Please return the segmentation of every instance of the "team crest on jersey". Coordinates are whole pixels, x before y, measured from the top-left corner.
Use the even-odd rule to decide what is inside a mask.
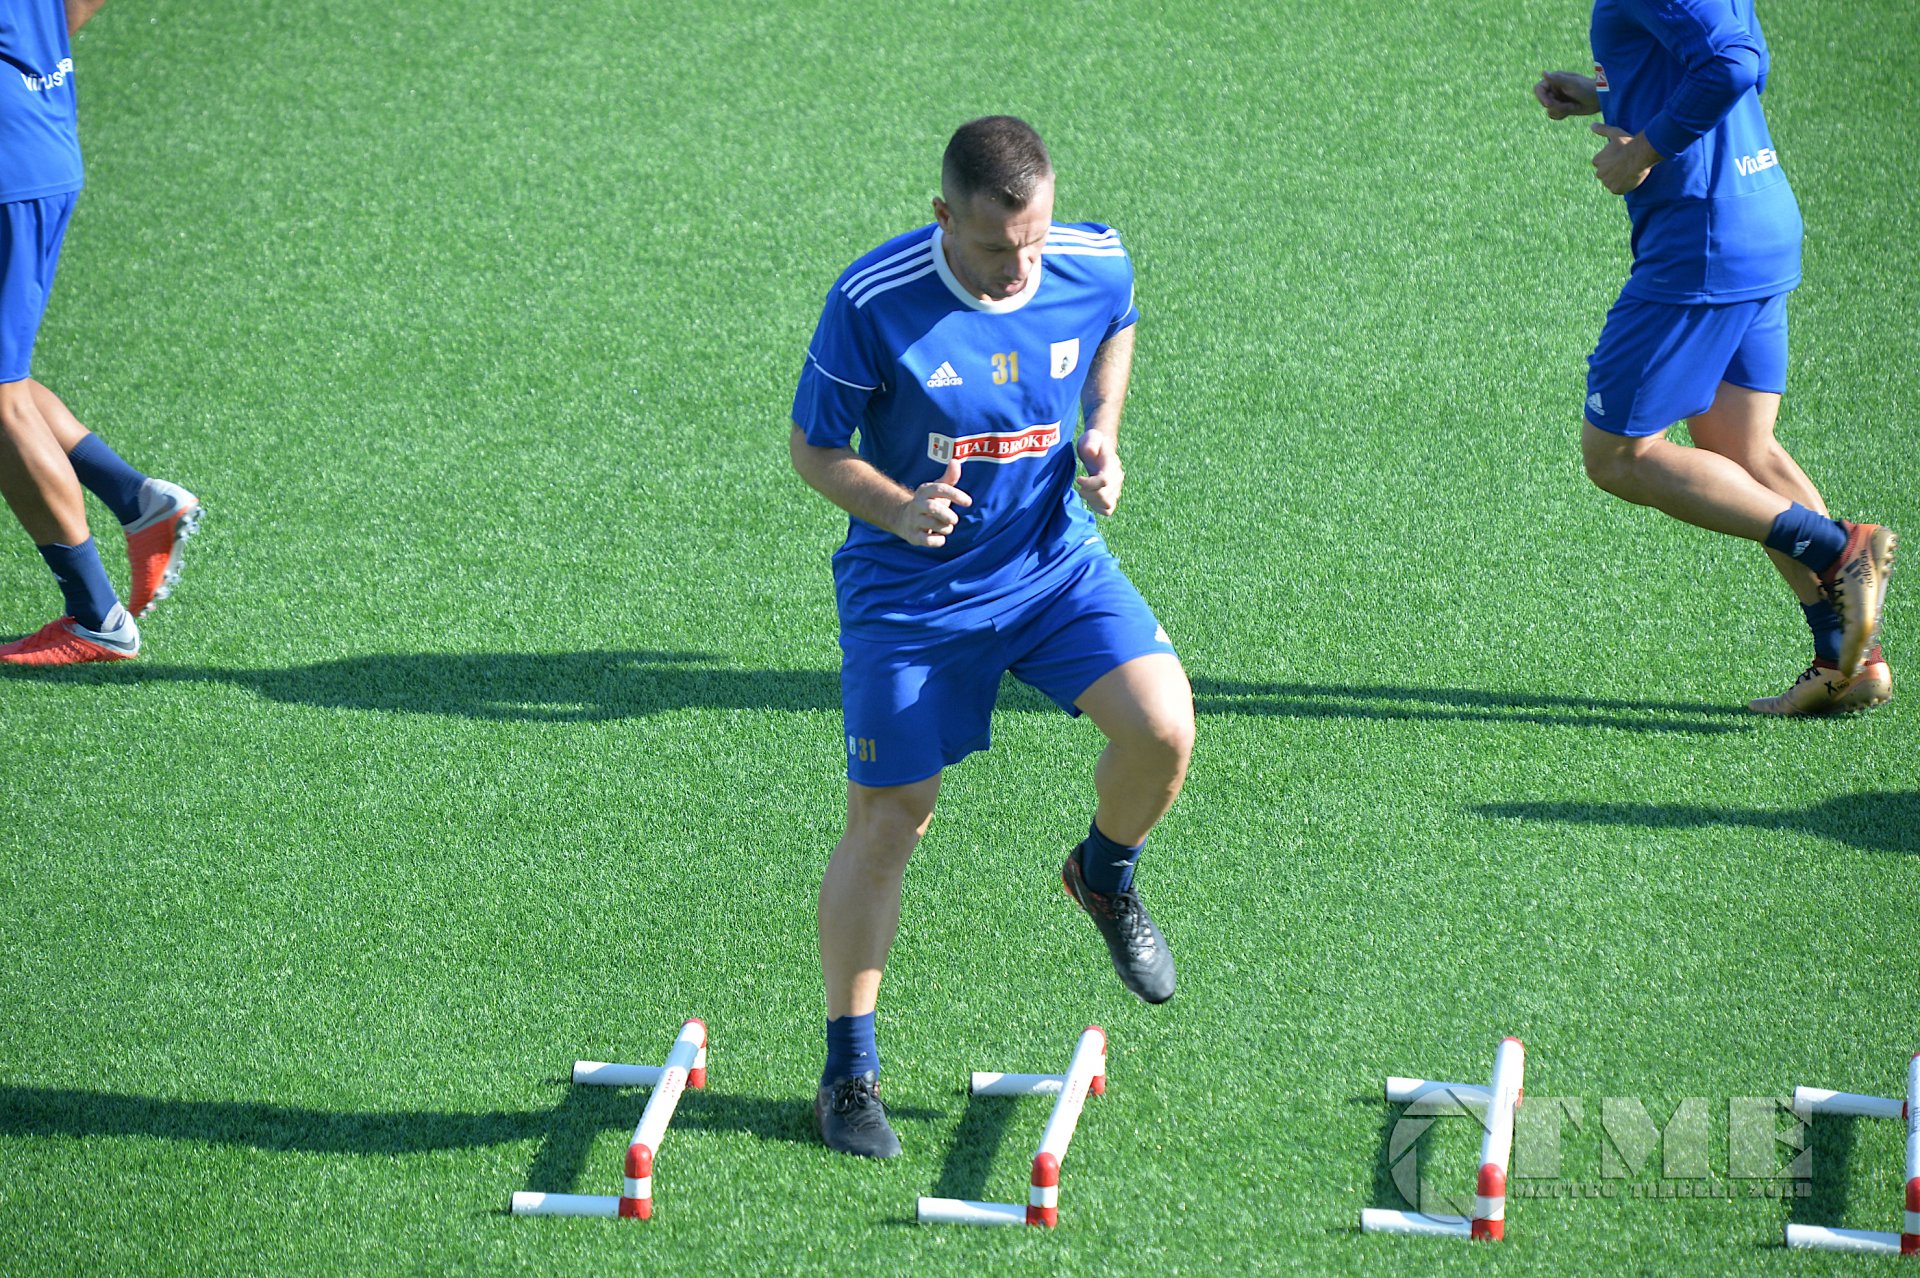
[[[1064,341],[1050,343],[1050,364],[1051,374],[1054,379],[1066,378],[1077,367],[1079,351],[1079,338],[1074,338]]]
[[[1607,91],[1611,88],[1602,64],[1594,63],[1594,69],[1595,87],[1597,91]]]
[[[944,465],[954,461],[980,461],[994,463],[1008,463],[1024,457],[1045,454],[1059,443],[1061,435],[1059,422],[1011,432],[993,432],[957,437],[934,433],[928,435],[928,455],[931,460]]]

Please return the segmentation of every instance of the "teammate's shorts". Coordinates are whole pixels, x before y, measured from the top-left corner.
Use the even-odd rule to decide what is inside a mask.
[[[79,193],[77,191],[38,199],[0,203],[0,384],[20,381],[29,376],[32,351],[51,290],[63,238]]]
[[[871,787],[903,785],[927,778],[990,744],[990,720],[1003,673],[1010,672],[1076,716],[1075,700],[1103,675],[1138,656],[1175,652],[1152,612],[1109,553],[1090,554],[1057,588],[993,620],[990,625],[959,632],[922,631],[899,643],[843,636],[842,695],[849,779]]]
[[[1725,304],[1671,304],[1621,297],[1610,310],[1597,345],[1590,358],[1584,419],[1601,430],[1624,436],[1647,436],[1708,410],[1722,381],[1768,394],[1785,392],[1788,340],[1785,293],[1770,298]]]

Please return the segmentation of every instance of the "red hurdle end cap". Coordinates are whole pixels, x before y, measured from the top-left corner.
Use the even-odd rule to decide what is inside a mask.
[[[1504,1232],[1504,1220],[1482,1220],[1476,1219],[1471,1222],[1470,1235],[1472,1239],[1482,1241],[1502,1241]]]
[[[686,1025],[694,1025],[699,1026],[701,1041],[704,1046],[708,1036],[708,1031],[707,1026],[703,1019],[696,1017],[688,1017],[683,1026]]]
[[[1026,1221],[1027,1225],[1051,1228],[1055,1227],[1057,1222],[1057,1208],[1042,1208],[1029,1205],[1027,1209]]]
[[[1506,1192],[1506,1177],[1504,1169],[1491,1163],[1481,1165],[1478,1173],[1476,1193],[1481,1196],[1491,1198],[1504,1197]]]
[[[706,1085],[706,1080],[707,1071],[703,1068],[695,1068],[688,1070],[687,1085],[692,1089],[703,1089]]]
[[[654,1152],[644,1144],[636,1143],[629,1147],[625,1161],[625,1175],[634,1178],[646,1177],[651,1175]]]
[[[1104,1095],[1106,1088],[1106,1079],[1104,1073],[1094,1075],[1090,1082],[1089,1090],[1092,1095]]]
[[[651,1199],[633,1199],[622,1196],[619,1201],[618,1214],[620,1218],[647,1220],[651,1215]]]
[[[1059,1182],[1059,1160],[1049,1152],[1042,1151],[1035,1156],[1032,1167],[1031,1185],[1037,1187],[1057,1187]]]
[[[1097,1034],[1103,1051],[1105,1050],[1108,1040],[1106,1032],[1099,1024],[1090,1024],[1087,1028],[1087,1032],[1091,1032]]]
[[[1905,1210],[1909,1212],[1920,1212],[1920,1177],[1915,1177],[1907,1182],[1905,1193]]]

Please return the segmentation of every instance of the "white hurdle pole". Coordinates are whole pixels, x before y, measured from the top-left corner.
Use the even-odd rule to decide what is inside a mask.
[[[1361,1231],[1465,1238],[1496,1242],[1503,1238],[1507,1172],[1514,1127],[1514,1113],[1524,1093],[1524,1046],[1519,1038],[1510,1036],[1500,1042],[1488,1087],[1393,1076],[1386,1079],[1385,1094],[1389,1102],[1406,1103],[1445,1096],[1463,1107],[1486,1110],[1474,1210],[1472,1218],[1373,1208],[1362,1209]]]
[[[1906,1177],[1903,1228],[1900,1239],[1900,1250],[1903,1255],[1920,1254],[1920,1051],[1910,1058],[1908,1076],[1907,1134],[1905,1158]]]
[[[1803,1086],[1796,1088],[1793,1094],[1793,1109],[1811,1114],[1826,1114],[1901,1120],[1906,1118],[1907,1104],[1898,1099],[1856,1094]]]
[[[704,1054],[707,1030],[702,1020],[691,1017],[682,1026],[634,1133],[625,1160],[625,1191],[619,1200],[619,1216],[645,1220],[651,1217],[652,1162],[694,1067]]]
[[[1471,1237],[1471,1222],[1468,1218],[1450,1215],[1435,1215],[1387,1209],[1367,1208],[1362,1211],[1361,1227],[1363,1232],[1376,1232],[1415,1235],[1459,1237],[1463,1239]]]
[[[1082,1032],[1065,1075],[1022,1075],[975,1072],[971,1087],[975,1095],[1021,1095],[1058,1094],[1032,1163],[1028,1205],[1010,1204],[924,1197],[918,1199],[917,1218],[920,1223],[1053,1226],[1057,1225],[1059,1172],[1088,1095],[1105,1093],[1107,1039],[1104,1030],[1096,1024]]]
[[[519,1216],[560,1216],[616,1218],[619,1214],[620,1197],[605,1195],[587,1195],[529,1192],[516,1192],[512,1195],[511,1214]]]
[[[1844,1229],[1792,1223],[1786,1224],[1784,1238],[1786,1247],[1888,1255],[1920,1255],[1920,1051],[1909,1059],[1906,1101],[1797,1086],[1794,1095],[1794,1108],[1810,1112],[1905,1120],[1906,1132],[1903,1228],[1899,1233]]]
[[[1524,1046],[1519,1038],[1510,1036],[1501,1040],[1488,1089],[1492,1098],[1487,1111],[1476,1189],[1476,1202],[1470,1230],[1471,1238],[1488,1241],[1503,1239],[1507,1168],[1510,1157],[1516,1108],[1520,1102],[1524,1078]]]
[[[1410,1103],[1431,1098],[1437,1099],[1436,1092],[1442,1093],[1459,1105],[1469,1108],[1485,1108],[1491,1098],[1488,1089],[1479,1085],[1389,1076],[1385,1084],[1385,1099],[1390,1103]]]

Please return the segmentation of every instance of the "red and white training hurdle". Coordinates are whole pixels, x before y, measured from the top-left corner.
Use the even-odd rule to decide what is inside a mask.
[[[685,1087],[702,1088],[706,1085],[707,1033],[704,1022],[692,1017],[683,1024],[663,1067],[639,1066],[576,1060],[571,1078],[574,1084],[600,1086],[645,1086],[653,1089],[626,1152],[624,1192],[619,1196],[523,1192],[512,1194],[511,1213],[517,1215],[581,1216],[646,1220],[652,1216],[652,1170],[654,1159]]]
[[[1844,1229],[1791,1223],[1785,1225],[1785,1245],[1790,1248],[1805,1248],[1873,1254],[1920,1255],[1920,1051],[1909,1059],[1906,1100],[1831,1091],[1826,1089],[1796,1087],[1793,1099],[1795,1111],[1809,1115],[1822,1113],[1901,1120],[1906,1122],[1905,1173],[1905,1212],[1902,1230],[1898,1233]]]
[[[1474,1212],[1470,1217],[1370,1208],[1361,1211],[1361,1231],[1444,1236],[1494,1241],[1503,1239],[1507,1172],[1513,1135],[1515,1111],[1523,1099],[1524,1047],[1520,1039],[1509,1036],[1499,1044],[1489,1085],[1484,1088],[1469,1084],[1437,1082],[1395,1076],[1386,1079],[1385,1098],[1392,1103],[1450,1099],[1464,1108],[1484,1109],[1485,1116]]]
[[[1081,1034],[1065,1075],[1015,1074],[973,1072],[970,1092],[977,1096],[1057,1095],[1032,1163],[1029,1202],[1024,1208],[1019,1204],[925,1197],[918,1198],[917,1218],[920,1223],[1056,1226],[1058,1212],[1059,1172],[1088,1094],[1101,1095],[1105,1090],[1107,1040],[1103,1028],[1093,1024]]]

